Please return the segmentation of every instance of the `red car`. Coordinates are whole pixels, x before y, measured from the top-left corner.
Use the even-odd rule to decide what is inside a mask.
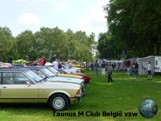
[[[78,75],[83,76],[83,77],[85,81],[85,83],[89,83],[89,82],[91,78],[91,77],[88,76],[82,73],[75,73],[75,75]]]
[[[76,75],[83,76],[83,77],[85,81],[85,83],[89,83],[89,82],[91,78],[91,77],[88,76],[82,73],[72,73],[66,70],[62,69],[60,69],[56,70],[63,74],[72,74]]]

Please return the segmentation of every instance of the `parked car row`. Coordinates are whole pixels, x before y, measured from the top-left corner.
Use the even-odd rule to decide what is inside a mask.
[[[51,66],[42,66],[44,67],[38,66],[29,66],[25,67],[17,66],[18,67],[6,68],[1,68],[0,71],[0,103],[47,103],[50,107],[52,109],[57,111],[67,109],[70,104],[78,103],[80,99],[85,93],[86,90],[85,81],[84,77],[79,75],[69,75],[61,74]]]
[[[80,78],[75,78],[77,77],[73,78],[70,78],[70,75],[69,77],[65,76],[67,77],[63,77],[57,76],[48,69],[46,68],[48,67],[42,66],[28,66],[24,68],[27,68],[33,71],[37,74],[43,78],[45,78],[49,81],[61,82],[66,83],[72,83],[80,85],[82,90],[80,91],[82,91],[82,95],[86,94],[85,93],[85,84],[84,79]]]
[[[72,73],[66,70],[62,69],[58,69],[57,72],[58,70],[60,74],[71,74],[81,76],[84,78],[85,82],[85,83],[89,83],[89,82],[91,79],[91,77],[86,75],[82,73]]]
[[[80,72],[79,73],[75,73],[71,72],[68,70],[61,68],[63,69],[58,69],[57,71],[52,65],[50,66],[45,66],[56,75],[58,76],[69,77],[79,78],[83,78],[84,79],[86,84],[90,82],[89,81],[92,79],[90,77]]]

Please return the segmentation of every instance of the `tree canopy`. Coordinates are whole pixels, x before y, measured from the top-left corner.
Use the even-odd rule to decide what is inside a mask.
[[[95,36],[93,32],[89,37],[86,33],[87,32],[80,31],[74,32],[70,29],[69,29],[65,32],[57,27],[53,28],[44,27],[40,28],[40,30],[34,33],[33,34],[31,30],[26,30],[20,33],[17,37],[13,37],[11,31],[6,27],[3,28],[0,28],[0,60],[3,61],[8,62],[12,62],[12,60],[19,59],[23,59],[31,61],[38,59],[43,56],[48,60],[46,61],[52,61],[53,58],[57,58],[63,61],[65,61],[69,59],[74,59],[80,61],[91,61],[94,59],[93,58],[90,47],[95,41],[95,39],[94,41]]]
[[[160,0],[148,1],[150,0],[110,0],[110,3],[104,7],[105,12],[106,11],[107,15],[106,17],[109,31],[103,35],[100,36],[99,40],[98,49],[102,57],[115,58],[121,58],[121,54],[124,49],[125,53],[125,54],[127,58],[132,57],[141,57],[151,55],[160,55],[161,53],[161,48],[160,50],[161,44],[161,12],[161,7]],[[105,48],[102,47],[104,46]]]

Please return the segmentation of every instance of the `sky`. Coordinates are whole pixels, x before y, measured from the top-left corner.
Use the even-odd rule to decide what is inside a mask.
[[[73,32],[80,31],[85,31],[89,36],[93,31],[95,34],[97,39],[99,33],[108,31],[107,30],[107,19],[104,17],[108,15],[103,10],[103,6],[109,3],[108,0],[1,0],[0,9],[0,27],[8,27],[11,31],[14,37],[15,36],[26,30],[30,30],[34,33],[40,30],[41,27],[46,27],[53,28],[57,27],[62,30],[66,31],[69,29],[73,30]]]

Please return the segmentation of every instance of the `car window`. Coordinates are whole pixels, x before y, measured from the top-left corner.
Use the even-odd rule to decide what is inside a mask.
[[[27,84],[27,82],[30,82],[30,84],[33,84],[33,82],[23,74],[20,72],[7,72],[3,73],[3,80],[2,84]]]
[[[43,69],[41,69],[43,73],[45,73],[48,77],[52,77],[55,76],[52,72],[45,68]]]
[[[67,66],[63,65],[63,67],[62,65],[63,69],[67,69]]]
[[[34,72],[40,76],[40,77],[45,78],[46,77],[45,74],[44,75],[41,71],[37,70],[31,70]]]
[[[47,68],[55,74],[60,74],[60,72],[59,72],[53,67],[49,67]]]
[[[42,80],[43,78],[38,75],[32,71],[29,70],[24,73],[35,81],[38,82]]]

